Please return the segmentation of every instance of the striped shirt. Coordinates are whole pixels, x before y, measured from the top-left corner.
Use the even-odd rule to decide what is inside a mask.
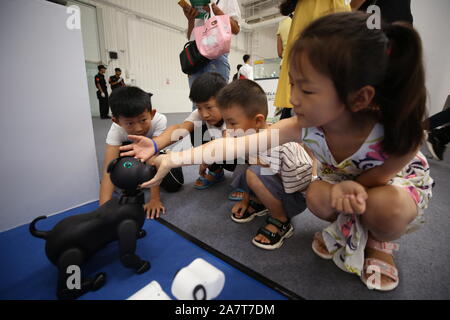
[[[269,150],[263,153],[259,153],[258,157],[260,161],[268,166],[265,171],[260,171],[264,174],[279,174],[281,178],[284,189],[286,193],[292,193],[306,190],[312,179],[312,159],[301,145],[295,142],[290,142]]]

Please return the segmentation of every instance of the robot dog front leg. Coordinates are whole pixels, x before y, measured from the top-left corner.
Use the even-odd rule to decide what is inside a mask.
[[[136,273],[141,274],[149,270],[151,266],[149,262],[142,260],[139,256],[135,254],[137,237],[138,237],[139,231],[138,227],[135,221],[131,220],[126,220],[121,222],[118,229],[119,242],[120,252],[120,259],[122,263],[125,267],[135,269]]]

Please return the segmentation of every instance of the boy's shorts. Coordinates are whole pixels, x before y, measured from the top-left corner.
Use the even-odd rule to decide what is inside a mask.
[[[236,166],[231,186],[235,188],[241,188],[251,195],[256,196],[254,192],[249,187],[246,180],[246,171],[250,170],[257,175],[258,178],[273,196],[282,202],[283,207],[288,217],[292,218],[302,212],[306,209],[306,200],[301,192],[287,193],[284,190],[281,179],[278,174],[269,175],[267,170],[261,171],[261,169],[267,169],[257,165],[249,165],[244,164]]]

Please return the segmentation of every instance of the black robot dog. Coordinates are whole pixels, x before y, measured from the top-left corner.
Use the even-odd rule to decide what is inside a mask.
[[[144,237],[146,233],[142,228],[146,218],[146,214],[143,208],[144,200],[144,193],[137,187],[142,183],[151,179],[156,173],[155,167],[147,165],[132,157],[120,157],[110,163],[107,170],[114,185],[122,190],[122,196],[118,199],[113,199],[107,202],[96,210],[90,213],[74,215],[64,219],[57,224],[49,231],[38,231],[35,226],[38,221],[47,217],[41,216],[32,221],[29,227],[31,234],[36,237],[46,239],[45,251],[49,260],[58,267],[59,272],[57,288],[57,298],[62,299],[75,299],[87,292],[96,290],[102,287],[106,280],[106,275],[102,273],[97,274],[94,279],[81,277],[81,285],[77,288],[69,288],[67,283],[71,274],[67,269],[71,266],[76,266],[80,268],[82,264],[110,242],[119,240],[120,260],[125,267],[134,269],[138,275],[150,270],[150,262],[141,259],[135,252],[137,239]]]

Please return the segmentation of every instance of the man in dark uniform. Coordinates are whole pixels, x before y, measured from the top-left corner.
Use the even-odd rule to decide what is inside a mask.
[[[99,71],[97,75],[95,75],[95,83],[97,90],[97,97],[99,101],[99,103],[100,115],[101,119],[111,119],[108,115],[109,112],[108,93],[106,85],[105,77],[104,75],[106,71],[106,67],[103,65],[99,65],[98,67],[98,71]]]
[[[119,68],[115,68],[115,75],[111,76],[110,75],[109,82],[112,90],[113,90],[117,88],[125,86],[125,84],[123,79],[121,76],[121,69]]]

